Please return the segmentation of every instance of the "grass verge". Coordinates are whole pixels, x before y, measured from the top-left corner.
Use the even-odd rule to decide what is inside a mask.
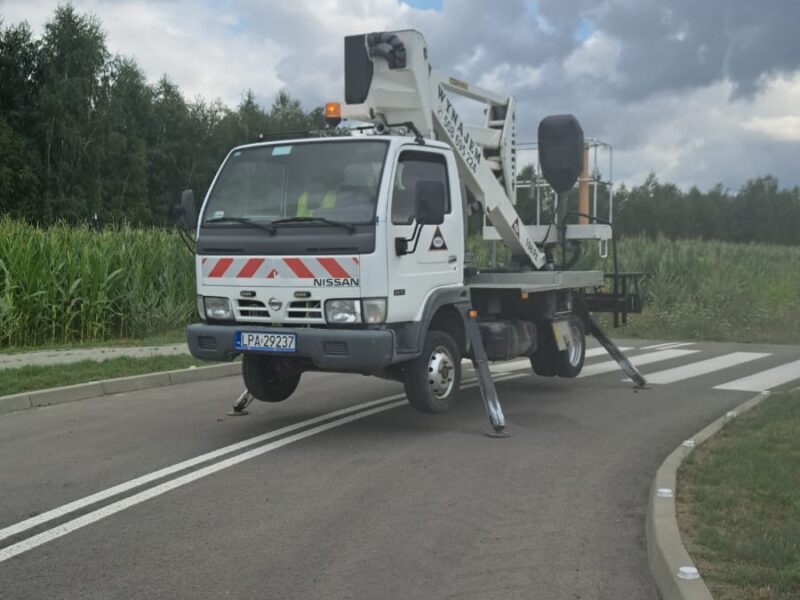
[[[182,328],[142,337],[122,338],[99,341],[91,341],[63,343],[49,343],[31,346],[20,346],[0,348],[0,354],[11,354],[27,352],[55,350],[70,350],[86,348],[107,348],[153,346],[177,344],[186,342],[185,328]]]
[[[15,369],[0,370],[0,396],[88,382],[184,368],[209,364],[188,355],[175,355],[140,358],[125,357],[100,361],[83,361],[62,365],[28,366]]]
[[[797,600],[800,596],[800,391],[771,396],[749,413],[733,421],[689,456],[678,471],[678,517],[682,538],[716,600]]]

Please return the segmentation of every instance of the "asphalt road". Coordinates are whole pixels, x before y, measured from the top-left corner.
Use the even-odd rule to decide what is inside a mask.
[[[420,598],[653,599],[657,597],[647,566],[644,535],[645,507],[654,470],[675,445],[760,390],[800,381],[800,347],[700,343],[648,349],[658,342],[635,341],[629,355],[658,384],[635,392],[603,354],[589,358],[582,378],[570,380],[536,378],[523,362],[498,365],[498,389],[513,437],[493,440],[482,435],[489,428],[476,387],[465,389],[451,412],[434,416],[417,413],[403,402],[400,385],[361,376],[306,374],[296,395],[279,405],[253,404],[247,417],[228,417],[225,413],[242,386],[238,377],[162,388],[9,414],[0,418],[0,598],[292,598]]]

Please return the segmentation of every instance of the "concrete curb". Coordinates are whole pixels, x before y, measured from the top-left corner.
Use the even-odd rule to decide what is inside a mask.
[[[691,579],[680,578],[678,574],[682,566],[694,568],[694,564],[682,542],[677,521],[675,502],[676,479],[678,467],[694,448],[715,434],[730,420],[750,410],[769,396],[771,392],[762,392],[715,421],[676,448],[661,465],[657,471],[651,488],[647,511],[646,532],[647,551],[650,568],[662,600],[714,600],[702,577]],[[669,490],[671,494],[666,497],[659,495],[659,490]]]
[[[0,397],[0,414],[10,413],[33,408],[88,399],[103,396],[152,388],[220,378],[240,374],[242,365],[238,362],[205,367],[189,368],[145,374],[61,387]]]

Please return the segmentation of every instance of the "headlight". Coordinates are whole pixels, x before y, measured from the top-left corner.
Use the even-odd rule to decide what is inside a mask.
[[[372,324],[379,324],[385,321],[386,316],[387,298],[372,298],[362,300],[363,308],[363,319],[365,323]]]
[[[221,297],[205,297],[204,300],[206,316],[210,319],[217,320],[233,320],[233,315],[229,299]]]
[[[328,323],[337,324],[361,323],[360,305],[360,301],[356,299],[338,299],[326,301],[325,306],[326,319]]]

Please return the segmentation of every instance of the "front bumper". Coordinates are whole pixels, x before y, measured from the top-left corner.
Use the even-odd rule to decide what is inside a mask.
[[[285,353],[253,352],[260,354],[274,354],[286,358],[305,358],[310,360],[316,368],[323,370],[359,372],[368,373],[378,371],[393,363],[395,343],[393,331],[386,329],[364,330],[274,327],[241,324],[223,325],[212,325],[204,323],[196,323],[186,327],[187,341],[191,354],[198,359],[217,361],[231,361],[242,351],[234,347],[236,331],[291,333],[296,335],[296,352],[289,354]]]

